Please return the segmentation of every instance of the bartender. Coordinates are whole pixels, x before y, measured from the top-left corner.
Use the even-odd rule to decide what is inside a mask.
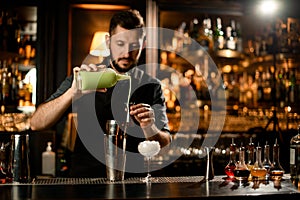
[[[76,139],[74,151],[72,154],[70,174],[71,177],[106,177],[105,167],[98,157],[91,153],[89,143],[86,142],[90,136],[99,134],[99,130],[95,127],[100,124],[102,130],[105,130],[105,124],[107,120],[114,119],[120,122],[125,122],[129,112],[130,120],[127,131],[127,139],[126,150],[132,152],[137,152],[138,143],[145,140],[154,140],[159,141],[161,147],[167,146],[171,141],[169,130],[164,98],[160,83],[157,79],[151,77],[138,67],[138,62],[143,48],[145,44],[145,32],[143,19],[137,10],[127,10],[115,14],[110,21],[109,34],[106,38],[106,44],[109,48],[110,52],[110,56],[104,59],[102,65],[92,64],[84,64],[73,69],[73,75],[66,78],[54,94],[43,103],[38,106],[31,119],[30,125],[32,130],[41,130],[50,128],[70,112],[76,111],[78,116],[78,125],[77,129],[78,135]],[[103,66],[111,68],[121,74],[126,73],[131,76],[131,81],[121,81],[112,88],[106,88],[95,91],[84,91],[79,97],[74,74],[81,70],[92,71],[96,71]],[[128,111],[128,94],[130,94],[129,102],[131,103]],[[104,148],[100,148],[96,151],[103,153]],[[91,141],[95,147],[98,148],[94,141]],[[96,126],[94,116],[96,116],[97,124]]]

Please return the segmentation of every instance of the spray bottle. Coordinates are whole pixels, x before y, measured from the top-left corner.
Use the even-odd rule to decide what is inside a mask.
[[[55,152],[52,151],[52,146],[51,148],[52,142],[48,142],[47,144],[46,151],[45,150],[42,154],[42,174],[45,175],[50,175],[55,176]]]

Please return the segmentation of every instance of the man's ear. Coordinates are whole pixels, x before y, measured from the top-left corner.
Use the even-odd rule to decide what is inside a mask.
[[[105,42],[108,49],[110,48],[110,36],[109,35],[105,35]]]
[[[146,48],[146,43],[147,45],[146,41],[146,37],[144,37],[142,45],[142,49]]]

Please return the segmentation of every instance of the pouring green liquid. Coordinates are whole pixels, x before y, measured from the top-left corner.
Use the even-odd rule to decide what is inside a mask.
[[[105,88],[109,88],[114,86],[117,82],[122,80],[126,80],[130,79],[130,76],[125,74],[120,74],[116,73],[113,69],[109,68],[106,68],[106,69],[96,72],[80,71],[79,74],[81,81],[81,90],[92,90]]]

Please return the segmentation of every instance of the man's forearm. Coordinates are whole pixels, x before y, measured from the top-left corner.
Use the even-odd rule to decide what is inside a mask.
[[[32,117],[31,116],[30,125],[32,130],[41,130],[49,128],[53,126],[57,121],[64,113],[72,103],[72,93],[71,88],[64,93],[64,94],[57,98],[53,100],[46,103],[40,105],[34,113]]]

